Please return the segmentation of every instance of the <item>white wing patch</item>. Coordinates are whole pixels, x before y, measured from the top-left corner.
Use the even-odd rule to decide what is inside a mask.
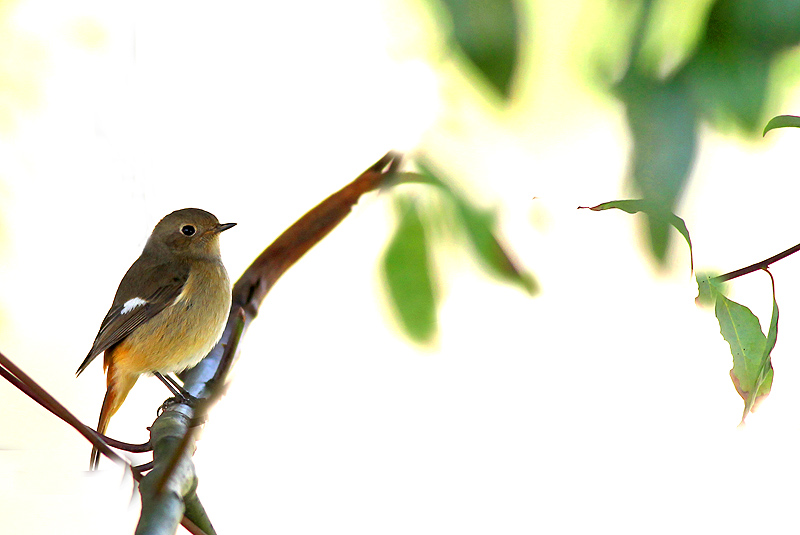
[[[148,302],[140,297],[136,297],[131,299],[124,303],[123,307],[120,312],[121,315],[127,314],[138,307],[144,305]]]

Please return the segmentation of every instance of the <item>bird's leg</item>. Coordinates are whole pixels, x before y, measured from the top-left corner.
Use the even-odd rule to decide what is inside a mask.
[[[173,397],[166,400],[157,410],[158,417],[173,403],[186,403],[194,410],[198,409],[198,404],[205,398],[198,398],[192,395],[187,391],[170,375],[163,375],[157,371],[152,373],[164,383],[173,395]],[[192,420],[192,426],[202,425],[205,421],[205,415],[199,416],[196,415]]]
[[[159,379],[170,391],[175,397],[182,401],[192,405],[196,402],[196,398],[190,394],[170,375],[165,376],[154,370],[153,375]]]

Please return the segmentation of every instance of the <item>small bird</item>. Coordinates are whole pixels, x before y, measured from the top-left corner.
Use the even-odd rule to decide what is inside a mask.
[[[228,275],[221,260],[219,234],[237,223],[220,224],[215,215],[201,209],[187,208],[170,213],[156,225],[141,254],[123,277],[110,308],[104,319],[91,349],[77,371],[76,376],[80,375],[97,355],[104,352],[103,367],[107,374],[107,391],[104,398],[97,428],[98,433],[105,433],[110,419],[116,413],[141,374],[150,373],[158,374],[175,373],[195,365],[206,356],[222,336],[231,305],[231,287]],[[93,471],[99,463],[99,451],[93,447],[89,466]]]

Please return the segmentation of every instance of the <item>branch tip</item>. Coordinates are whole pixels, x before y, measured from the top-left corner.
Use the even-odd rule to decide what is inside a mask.
[[[402,154],[391,150],[368,169],[371,171],[382,173],[386,170],[388,172],[395,172],[399,166],[402,160]],[[389,166],[388,170],[386,169],[387,165]]]

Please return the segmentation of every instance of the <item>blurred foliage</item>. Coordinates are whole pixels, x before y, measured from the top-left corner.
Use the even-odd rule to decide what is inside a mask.
[[[398,218],[398,224],[394,235],[386,249],[383,262],[385,278],[391,302],[405,332],[415,343],[427,343],[432,341],[437,331],[437,316],[438,296],[435,290],[429,250],[429,242],[417,203],[414,198],[407,195],[396,195],[395,201]]]
[[[699,133],[704,126],[751,136],[761,131],[771,105],[785,92],[786,52],[800,44],[800,0],[609,0],[602,2],[581,1],[579,9],[599,15],[588,18],[574,33],[581,43],[598,52],[593,59],[593,72],[603,72],[603,90],[622,103],[632,143],[628,181],[634,195],[658,208],[643,213],[650,251],[658,263],[665,264],[670,244],[669,219],[653,215],[674,213],[688,182],[698,150]],[[477,70],[488,83],[487,93],[500,95],[504,104],[511,103],[513,81],[524,66],[519,64],[521,56],[546,56],[549,50],[530,50],[535,43],[523,23],[529,11],[538,22],[537,9],[545,12],[541,2],[517,0],[427,0],[435,5],[443,29],[450,37],[464,70]]]
[[[699,127],[705,122],[716,128],[734,128],[748,135],[759,133],[764,122],[773,68],[783,51],[800,44],[800,0],[718,0],[712,3],[695,44],[680,64],[667,73],[661,72],[673,59],[667,56],[668,47],[644,47],[647,36],[663,14],[652,0],[616,2],[618,9],[628,10],[633,3],[639,8],[639,18],[629,45],[627,70],[613,88],[618,99],[624,104],[633,144],[630,168],[631,183],[637,193],[666,212],[672,212],[679,201],[690,174],[697,148]],[[668,222],[662,218],[647,217],[651,252],[659,262],[665,262],[669,241]],[[691,2],[672,2],[673,10],[686,9]],[[698,16],[704,16],[704,9],[697,9]]]
[[[46,55],[43,46],[17,28],[13,21],[13,16],[18,3],[14,0],[0,0],[0,133],[7,133],[15,127],[17,115],[22,111],[31,110],[38,104],[41,80],[44,71]]]
[[[576,39],[596,52],[590,70],[602,73],[601,90],[621,103],[631,140],[628,182],[637,199],[613,201],[590,208],[596,211],[618,209],[631,214],[642,213],[651,254],[661,266],[667,263],[672,226],[685,238],[693,257],[690,234],[683,219],[675,215],[693,169],[703,129],[711,128],[750,137],[760,134],[769,112],[793,81],[787,75],[787,60],[800,46],[800,0],[609,0],[602,2],[581,1],[579,9],[592,13],[575,32]],[[509,84],[520,68],[516,63],[522,54],[544,57],[550,50],[531,51],[532,41],[519,28],[518,16],[523,7],[543,8],[543,2],[496,2],[497,17],[489,17],[476,6],[477,1],[440,0],[446,8],[454,41],[465,57],[464,69],[477,68],[508,104],[510,99]],[[720,276],[698,275],[698,304],[714,304],[721,334],[729,344],[733,360],[730,376],[745,405],[742,420],[770,393],[773,376],[771,353],[777,341],[779,316],[773,276],[767,270],[772,282],[773,313],[766,336],[756,316],[746,307],[726,297],[722,283],[732,274]],[[460,203],[457,196],[451,198],[459,225],[465,230],[476,254],[496,277],[511,273],[490,243],[494,239],[495,215]],[[762,134],[774,128],[800,127],[800,117],[783,115],[771,119]],[[442,187],[433,173],[423,169],[424,182]],[[511,42],[519,43],[519,50],[512,51]]]
[[[453,45],[484,78],[492,89],[506,102],[511,98],[512,84],[519,59],[520,35],[520,19],[517,13],[522,4],[509,0],[439,0],[451,22],[451,36]]]
[[[405,193],[396,193],[398,221],[395,233],[384,254],[383,269],[391,303],[406,334],[414,342],[423,344],[431,342],[435,337],[437,327],[436,312],[439,301],[439,279],[433,275],[439,271],[433,268],[434,251],[452,251],[452,243],[465,242],[470,254],[489,275],[499,280],[516,286],[530,295],[535,295],[539,288],[534,276],[518,263],[500,237],[495,213],[476,207],[428,165],[421,163],[421,173],[397,173],[397,182],[423,185],[420,195],[433,194],[439,202],[427,203],[418,202],[415,197]],[[433,232],[441,221],[448,223],[440,226],[445,233]]]
[[[672,226],[684,236],[691,250],[691,241],[684,221],[675,215],[695,163],[701,129],[708,126],[749,136],[757,135],[766,119],[767,105],[786,81],[773,72],[788,50],[800,44],[800,0],[609,0],[603,3],[581,2],[580,9],[604,14],[579,27],[575,34],[590,43],[588,48],[605,51],[594,56],[594,70],[604,72],[603,90],[622,104],[631,139],[628,183],[638,199],[596,205],[595,210],[615,208],[632,213],[642,212],[651,255],[662,265],[667,263]],[[462,69],[468,72],[477,70],[488,83],[484,93],[499,95],[503,104],[511,104],[513,79],[520,73],[520,56],[547,55],[547,50],[530,50],[534,42],[521,22],[530,11],[536,20],[538,2],[518,0],[427,0],[435,5],[443,30],[448,34]],[[424,180],[444,191],[454,212],[449,220],[464,231],[476,257],[492,276],[516,283],[529,292],[535,291],[534,280],[518,270],[496,238],[495,214],[475,208],[438,181],[436,174],[423,169]]]
[[[688,88],[677,79],[664,82],[640,77],[630,72],[619,86],[619,95],[626,105],[627,120],[633,143],[630,167],[632,180],[636,192],[658,212],[672,213],[689,176],[697,145],[697,117],[688,95]],[[653,217],[651,212],[647,212],[647,226],[652,252],[659,262],[665,262],[669,241],[668,224],[664,218]]]
[[[492,211],[482,210],[473,204],[449,185],[449,181],[440,178],[441,172],[432,170],[429,165],[423,164],[421,169],[424,182],[436,186],[446,202],[440,206],[447,212],[448,220],[454,222],[454,227],[461,230],[479,264],[492,276],[501,281],[516,285],[530,295],[535,295],[538,291],[538,284],[532,274],[519,265],[508,248],[499,237],[499,233],[496,214]]]

